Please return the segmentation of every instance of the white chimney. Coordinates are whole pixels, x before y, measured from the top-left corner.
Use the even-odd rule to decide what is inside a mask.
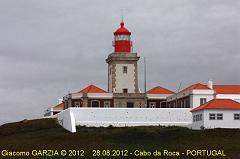
[[[64,99],[59,99],[58,102],[58,104],[61,104],[63,100]]]
[[[209,89],[213,89],[213,82],[214,81],[210,80],[208,82],[208,87]]]
[[[142,93],[140,87],[139,89],[139,93]]]

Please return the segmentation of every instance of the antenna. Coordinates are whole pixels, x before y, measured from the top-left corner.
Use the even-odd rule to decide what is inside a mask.
[[[146,84],[147,86],[146,82],[147,80],[146,71],[146,57],[144,57],[144,91],[146,94],[146,86],[147,88]]]
[[[121,22],[123,22],[124,18],[124,12],[123,14],[124,10],[122,8],[121,10]]]

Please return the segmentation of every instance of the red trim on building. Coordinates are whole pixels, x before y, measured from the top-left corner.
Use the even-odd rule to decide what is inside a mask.
[[[197,89],[198,90],[210,90],[210,88],[206,85],[200,83],[194,84],[186,88],[179,92],[183,92]]]
[[[54,108],[62,109],[63,111],[64,107],[64,103],[61,103],[53,107]]]
[[[213,85],[213,89],[215,90],[217,94],[240,94],[240,85]]]
[[[216,94],[240,94],[240,85],[213,85],[213,90],[215,90]],[[190,90],[198,89],[199,91],[199,89],[202,90],[200,89],[205,90],[210,90],[210,88],[206,85],[199,83],[198,84],[194,84],[186,88],[179,92],[184,92]]]
[[[88,86],[77,93],[108,93],[106,91],[96,86],[92,85]]]
[[[147,94],[175,94],[175,92],[169,90],[160,86],[156,86],[158,87],[155,87],[151,89],[148,91],[147,90]]]
[[[210,101],[190,111],[193,112],[206,109],[216,109],[229,110],[233,110],[240,109],[240,103],[236,101],[229,99],[214,99]]]

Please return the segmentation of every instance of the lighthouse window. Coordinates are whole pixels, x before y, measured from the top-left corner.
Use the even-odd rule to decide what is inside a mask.
[[[117,35],[113,38],[115,38],[115,41],[120,40],[130,40],[130,36],[128,35]]]
[[[123,73],[126,74],[127,74],[127,66],[123,66]]]

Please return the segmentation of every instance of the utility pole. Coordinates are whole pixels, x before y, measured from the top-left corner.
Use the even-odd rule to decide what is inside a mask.
[[[146,70],[147,72],[146,67],[146,57],[144,57],[144,86],[145,100],[145,108],[147,108],[147,87],[146,89],[147,85],[147,83],[146,85],[147,81],[147,79]]]
[[[176,103],[175,107],[177,107],[177,106],[178,102],[177,104],[178,100],[178,97],[177,96],[180,91],[182,83],[181,81],[179,84],[179,85],[176,95]]]
[[[146,89],[147,86],[146,81],[147,81],[146,68],[146,57],[144,57],[144,90],[145,94],[146,92],[147,87]]]

